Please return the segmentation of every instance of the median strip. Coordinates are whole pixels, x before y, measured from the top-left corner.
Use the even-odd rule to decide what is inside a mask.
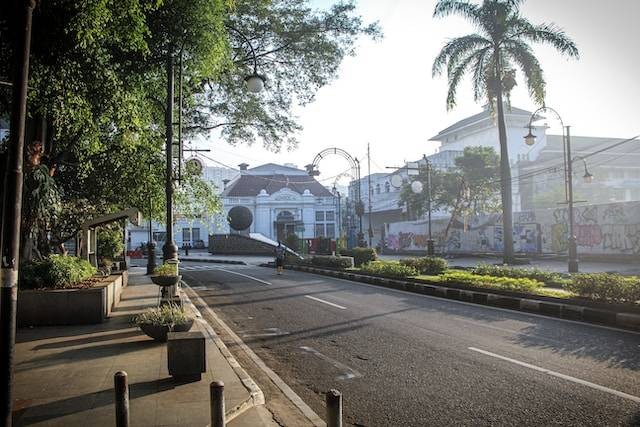
[[[637,403],[640,403],[640,397],[635,396],[584,380],[567,375],[534,365],[514,359],[493,353],[473,347],[468,347],[468,349],[479,353],[505,361],[530,369],[556,377],[592,388],[603,392],[630,400]]]

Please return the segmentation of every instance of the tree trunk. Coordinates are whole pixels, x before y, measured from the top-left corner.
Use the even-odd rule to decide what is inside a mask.
[[[510,165],[508,153],[508,144],[506,130],[503,101],[502,86],[499,61],[497,61],[497,82],[496,87],[498,128],[500,148],[501,197],[502,201],[503,242],[504,247],[503,252],[503,262],[506,264],[512,264],[514,260],[513,239],[512,208],[512,190]]]

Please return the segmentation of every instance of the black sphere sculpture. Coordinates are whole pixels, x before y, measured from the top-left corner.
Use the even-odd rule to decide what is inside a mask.
[[[245,230],[250,227],[253,221],[253,216],[251,212],[247,207],[241,206],[236,206],[231,208],[228,214],[228,218],[229,224],[232,229],[236,231],[240,231]]]

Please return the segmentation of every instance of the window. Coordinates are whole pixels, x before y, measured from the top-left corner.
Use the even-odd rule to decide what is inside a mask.
[[[326,211],[326,221],[334,221],[335,219],[335,212],[333,211]]]
[[[182,231],[182,241],[185,242],[189,242],[191,239],[190,229],[188,228],[183,228]]]
[[[331,238],[335,238],[335,224],[331,223],[327,223],[329,224],[326,224],[326,237]]]
[[[324,224],[315,224],[315,237],[324,237]]]
[[[193,241],[201,240],[200,239],[200,228],[192,228],[192,237]]]
[[[385,182],[385,192],[388,193],[390,192],[390,184],[389,182]]]
[[[325,212],[323,211],[316,211],[315,216],[316,214],[316,222],[321,222],[325,220]]]
[[[381,192],[381,188],[379,183],[377,183],[375,189],[376,187],[376,194],[380,194]]]

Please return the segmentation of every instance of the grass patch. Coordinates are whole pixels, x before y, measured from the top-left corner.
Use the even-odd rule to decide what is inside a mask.
[[[575,293],[562,289],[544,288],[545,287],[537,289],[532,292],[537,295],[558,298],[567,299],[575,297],[576,295]]]

